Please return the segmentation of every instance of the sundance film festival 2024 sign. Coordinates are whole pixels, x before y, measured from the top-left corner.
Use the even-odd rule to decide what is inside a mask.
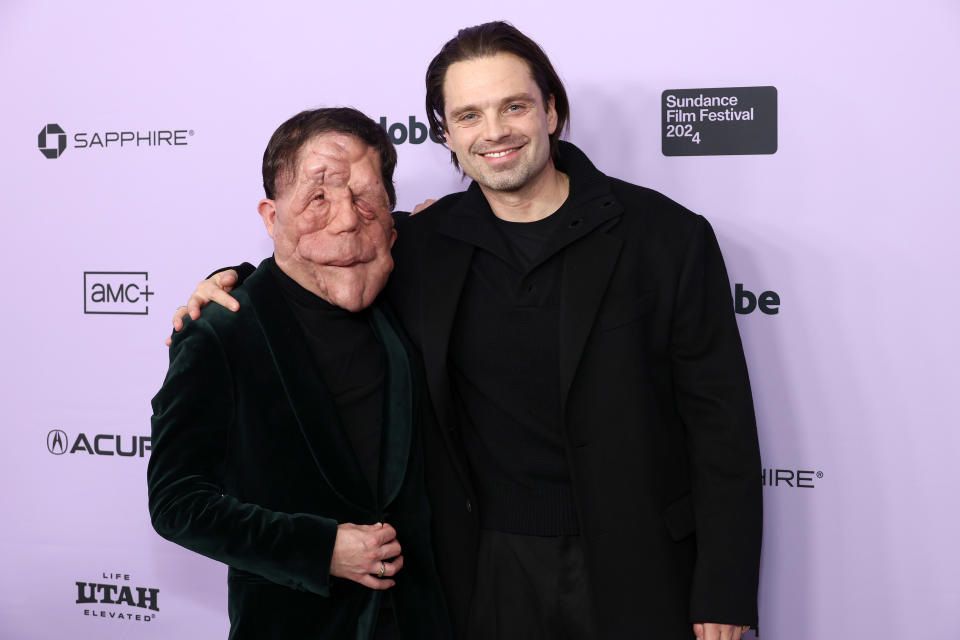
[[[662,92],[662,153],[666,156],[742,155],[771,154],[777,152],[777,89],[772,86],[666,90]]]

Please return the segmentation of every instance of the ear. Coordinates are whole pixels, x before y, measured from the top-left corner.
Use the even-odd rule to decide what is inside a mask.
[[[552,135],[557,130],[558,118],[555,106],[555,99],[553,94],[551,94],[548,99],[546,105],[547,118],[548,130],[548,134]]]
[[[274,237],[274,229],[277,213],[275,200],[265,198],[260,201],[258,205],[258,211],[263,221],[269,236],[273,239]]]
[[[395,241],[397,237],[397,233],[396,229],[391,229],[389,242],[388,243],[388,249],[392,249],[394,245]]]

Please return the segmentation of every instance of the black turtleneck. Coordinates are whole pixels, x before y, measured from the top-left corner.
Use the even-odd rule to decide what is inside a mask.
[[[327,389],[333,398],[342,425],[357,457],[358,462],[375,496],[378,477],[381,431],[384,410],[385,354],[371,324],[369,309],[353,313],[331,304],[304,288],[282,271],[271,257],[266,264],[279,283],[282,294],[300,325],[306,338],[307,344]]]
[[[518,224],[497,219],[485,199],[475,192],[470,200],[471,214],[477,222],[468,240],[476,247],[461,296],[451,337],[450,360],[453,385],[467,454],[481,500],[481,527],[511,533],[547,536],[578,534],[579,528],[561,425],[561,396],[558,353],[561,267],[564,247],[577,239],[577,223],[570,224],[577,213],[579,203],[572,176],[570,197],[556,212],[540,221]]]

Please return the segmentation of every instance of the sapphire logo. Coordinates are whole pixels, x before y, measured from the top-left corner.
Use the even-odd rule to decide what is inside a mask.
[[[762,471],[762,486],[767,487],[778,487],[801,488],[816,489],[816,482],[824,477],[824,473],[821,471],[794,469],[784,469],[764,468]]]
[[[164,148],[189,146],[189,138],[195,135],[194,129],[150,129],[148,130],[130,130],[86,131],[76,132],[71,135],[73,149],[80,149],[143,148]],[[38,148],[43,155],[50,159],[60,158],[67,147],[68,135],[59,124],[49,123],[40,130],[38,137]]]
[[[52,429],[47,436],[47,447],[50,453],[57,455],[61,455],[66,452],[68,444],[68,439],[65,432],[59,429]]]
[[[41,153],[49,159],[55,159],[60,157],[66,148],[67,144],[67,136],[64,130],[57,124],[47,124],[40,132],[38,136],[38,147]]]
[[[155,292],[149,289],[148,272],[106,272],[84,271],[84,314],[136,315],[147,315],[149,311],[149,299]]]

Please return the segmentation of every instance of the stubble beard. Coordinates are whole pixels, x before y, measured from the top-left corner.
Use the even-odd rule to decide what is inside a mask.
[[[476,177],[470,176],[474,179],[481,185],[494,191],[507,192],[514,192],[520,190],[529,182],[532,172],[530,164],[526,164],[507,171],[485,173]]]
[[[525,187],[538,173],[542,171],[549,161],[549,151],[541,157],[519,158],[516,166],[498,171],[483,165],[483,159],[478,157],[474,172],[466,170],[467,165],[461,162],[465,174],[482,186],[490,190],[509,193],[518,191]],[[525,152],[528,148],[522,148],[521,153]]]

